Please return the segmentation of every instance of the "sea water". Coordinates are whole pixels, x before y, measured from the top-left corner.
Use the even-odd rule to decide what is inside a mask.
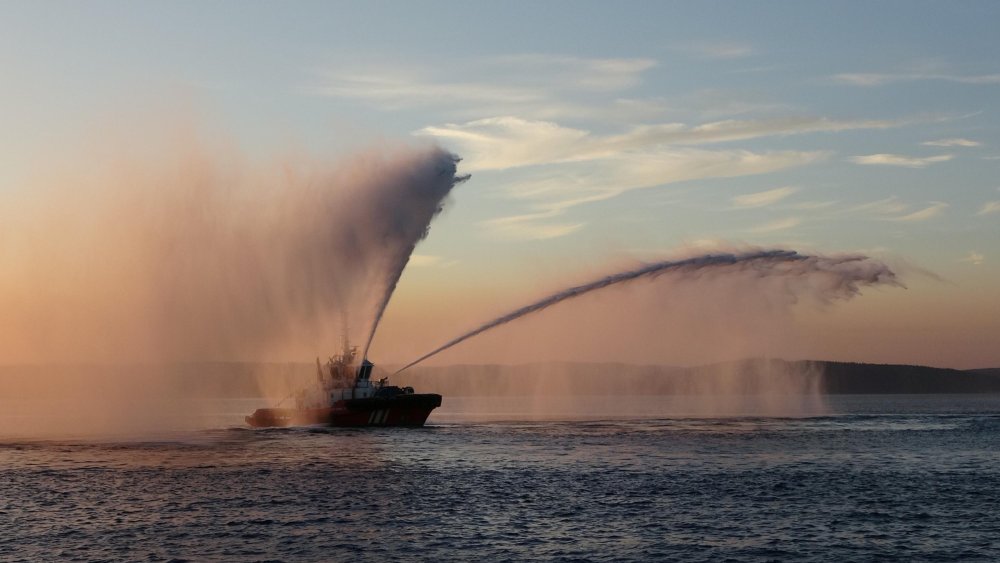
[[[451,561],[876,561],[1000,561],[1000,396],[883,396],[830,397],[823,412],[793,416],[670,414],[670,398],[633,398],[634,408],[613,412],[598,400],[586,412],[548,411],[545,417],[512,399],[491,410],[475,400],[450,398],[422,429],[246,429],[237,416],[247,405],[233,403],[221,408],[216,426],[153,438],[38,439],[0,436],[0,561],[373,561],[404,560]]]

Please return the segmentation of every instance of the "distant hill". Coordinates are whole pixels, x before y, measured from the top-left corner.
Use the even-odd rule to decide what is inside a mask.
[[[969,370],[961,370],[905,365],[890,365],[832,362],[820,362],[823,370],[823,391],[828,394],[869,394],[892,393],[896,394],[947,393],[1000,393],[1000,368]]]
[[[984,369],[980,369],[966,370],[970,373],[973,373],[987,375],[991,375],[1000,377],[1000,368],[986,368]]]
[[[494,396],[554,393],[573,395],[637,395],[775,393],[874,394],[1000,393],[1000,368],[964,370],[905,365],[888,365],[819,361],[795,361],[754,359],[689,368],[611,363],[542,363],[519,365],[457,365],[441,367],[416,366],[391,379],[393,384],[454,396]],[[0,398],[47,395],[70,395],[97,387],[113,392],[116,387],[146,386],[159,392],[173,392],[208,397],[259,397],[264,389],[293,389],[315,380],[315,364],[300,363],[264,363],[210,362],[180,364],[155,368],[148,366],[0,366]],[[376,367],[374,378],[390,375],[392,366]]]

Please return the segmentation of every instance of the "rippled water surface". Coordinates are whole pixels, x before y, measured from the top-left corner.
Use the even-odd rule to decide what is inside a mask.
[[[343,561],[352,560],[640,560],[739,561],[1000,560],[1000,397],[946,397],[849,397],[833,399],[828,414],[789,418],[742,416],[721,418],[648,416],[586,420],[515,421],[463,416],[461,409],[441,410],[424,429],[330,429],[250,430],[233,427],[173,435],[154,441],[0,439],[0,561],[107,560]]]

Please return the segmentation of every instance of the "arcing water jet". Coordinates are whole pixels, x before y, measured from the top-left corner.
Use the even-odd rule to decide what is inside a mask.
[[[703,273],[732,273],[748,271],[759,277],[773,277],[800,278],[823,275],[826,285],[818,290],[821,299],[849,299],[860,292],[860,287],[883,284],[900,286],[893,271],[884,264],[861,255],[831,256],[804,255],[790,250],[776,249],[743,253],[709,254],[686,259],[655,262],[638,268],[603,277],[591,282],[563,290],[490,321],[448,342],[399,369],[397,374],[414,365],[481,333],[562,302],[604,288],[642,278],[654,278],[661,275],[697,275]]]

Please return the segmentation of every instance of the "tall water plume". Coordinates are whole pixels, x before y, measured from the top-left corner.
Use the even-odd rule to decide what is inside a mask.
[[[67,413],[79,407],[79,420],[97,420],[95,413],[121,412],[110,405],[145,404],[143,416],[178,410],[175,401],[191,398],[170,379],[169,370],[148,367],[179,362],[214,360],[268,361],[306,358],[331,351],[348,325],[352,341],[368,344],[409,256],[456,183],[456,157],[436,146],[383,144],[336,159],[291,155],[251,160],[225,142],[207,142],[202,134],[181,133],[173,138],[146,137],[137,142],[78,147],[64,159],[54,159],[29,183],[18,187],[0,206],[0,363],[62,364],[43,371],[47,390],[73,389],[75,407],[61,406]],[[112,368],[103,384],[98,369],[76,370],[77,365],[135,365],[135,369]],[[155,385],[134,382],[156,378]]]
[[[396,187],[381,195],[384,199],[374,211],[378,213],[367,220],[377,225],[377,239],[384,242],[384,251],[377,256],[385,262],[384,290],[378,301],[368,334],[363,347],[362,358],[367,358],[367,354],[381,319],[403,272],[418,242],[427,236],[431,220],[442,211],[444,199],[456,184],[466,180],[468,176],[456,177],[456,164],[459,159],[453,155],[441,153],[427,163],[435,165],[436,179],[429,177],[423,181],[413,182],[404,188]]]

